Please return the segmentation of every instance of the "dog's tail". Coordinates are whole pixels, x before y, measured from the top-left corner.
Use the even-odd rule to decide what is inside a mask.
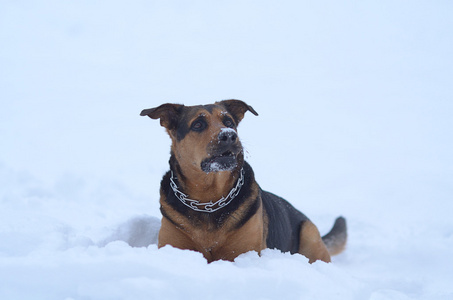
[[[345,218],[340,216],[336,220],[330,232],[323,236],[322,239],[327,248],[330,255],[335,255],[341,253],[344,249],[346,244],[347,238],[347,229],[346,222]]]

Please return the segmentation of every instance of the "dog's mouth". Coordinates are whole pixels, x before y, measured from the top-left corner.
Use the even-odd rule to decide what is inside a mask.
[[[232,151],[228,150],[226,151],[219,156],[220,157],[227,157],[234,156],[235,158],[235,155]]]
[[[232,150],[228,150],[218,155],[213,155],[209,157],[202,161],[201,165],[201,169],[206,173],[223,171],[231,171],[236,168],[238,164],[237,153],[235,154]]]

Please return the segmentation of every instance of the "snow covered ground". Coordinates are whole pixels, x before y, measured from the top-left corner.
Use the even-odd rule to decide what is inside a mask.
[[[354,3],[343,1],[38,1],[0,1],[0,299],[427,299],[453,299],[453,136],[453,48],[453,4],[448,1],[371,1]],[[232,263],[220,261],[208,265],[200,254],[166,247],[157,251],[156,237],[159,226],[158,193],[160,178],[168,168],[169,140],[159,123],[139,116],[140,111],[167,102],[199,104],[230,98],[242,99],[258,110],[259,118],[248,113],[238,130],[261,187],[286,198],[312,219],[325,234],[338,214],[347,217],[349,228],[348,248],[330,264],[319,262],[310,265],[304,257],[266,249],[261,256],[247,252]]]

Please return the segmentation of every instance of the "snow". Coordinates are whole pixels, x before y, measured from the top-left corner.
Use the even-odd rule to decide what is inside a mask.
[[[233,133],[237,133],[235,129],[231,128],[222,128],[220,131],[220,133],[229,133],[227,132]]]
[[[452,299],[453,200],[452,77],[452,4],[445,1],[437,3],[392,1],[349,3],[341,1],[304,2],[296,1],[159,2],[133,1],[49,1],[40,2],[4,1],[0,3],[0,227],[0,299],[364,299]],[[346,252],[334,257],[331,265],[319,262],[310,265],[303,256],[284,254],[274,250],[240,255],[234,263],[221,261],[208,264],[199,253],[166,247],[157,250],[156,242],[160,219],[158,200],[160,179],[168,169],[170,140],[158,122],[138,116],[142,109],[170,102],[195,105],[233,98],[244,100],[261,114],[257,117],[247,112],[237,131],[261,187],[285,198],[311,218],[323,234],[328,232],[338,214],[347,217],[349,236]]]

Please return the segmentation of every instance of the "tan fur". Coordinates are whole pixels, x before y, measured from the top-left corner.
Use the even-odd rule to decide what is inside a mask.
[[[344,243],[340,245],[334,245],[334,247],[330,248],[329,247],[329,252],[330,256],[334,256],[339,254],[343,252],[344,251],[346,247],[345,243]]]
[[[192,197],[203,202],[208,202],[213,199],[217,199],[227,195],[237,178],[233,178],[230,172],[214,172],[207,174],[200,169],[200,165],[202,160],[209,156],[209,145],[215,141],[221,129],[225,127],[222,122],[222,118],[226,111],[216,108],[212,114],[205,110],[201,109],[196,113],[189,123],[191,123],[197,118],[202,115],[206,117],[210,126],[202,135],[195,132],[190,132],[182,141],[178,142],[176,138],[175,132],[169,130],[169,134],[172,140],[172,150],[181,166],[185,176],[191,180],[183,184],[182,188]],[[205,193],[208,189],[211,193]]]
[[[166,245],[171,245],[176,248],[192,250],[200,252],[210,262],[217,260],[226,260],[233,261],[238,255],[252,250],[259,252],[266,248],[263,221],[263,211],[262,206],[252,218],[244,225],[238,229],[234,230],[234,224],[242,215],[247,207],[240,207],[234,214],[229,222],[217,230],[206,225],[201,224],[199,227],[190,226],[184,217],[176,212],[163,201],[161,203],[167,210],[171,211],[171,218],[181,226],[176,226],[165,218],[162,218],[162,223],[158,238],[158,248],[162,247]],[[255,197],[258,191],[255,190]]]
[[[321,260],[325,262],[330,262],[331,260],[329,253],[325,245],[322,240],[321,236],[317,228],[311,221],[308,220],[303,223],[300,233],[300,240],[299,253],[309,258],[309,262],[312,263],[317,260]]]
[[[232,99],[216,103],[207,110],[202,106],[184,107],[185,125],[190,126],[200,115],[204,117],[209,126],[203,132],[188,131],[182,140],[178,140],[177,121],[181,116],[182,105],[174,104],[165,104],[153,109],[143,110],[141,115],[147,115],[151,118],[160,120],[161,125],[165,127],[172,141],[171,150],[180,167],[178,171],[184,180],[178,180],[179,188],[192,198],[202,202],[207,202],[224,197],[229,193],[239,177],[239,170],[229,171],[204,172],[200,166],[203,161],[213,155],[212,151],[219,142],[219,134],[225,126],[223,119],[227,116],[239,123],[247,110],[257,115],[253,108],[241,101]],[[168,245],[178,248],[198,251],[210,262],[221,259],[232,261],[240,254],[253,250],[259,252],[267,247],[266,242],[268,231],[268,215],[259,196],[260,189],[257,183],[253,181],[249,197],[233,211],[221,226],[217,226],[211,222],[202,223],[202,221],[192,222],[184,215],[175,210],[166,200],[166,195],[161,191],[161,209],[164,215],[158,238],[158,248]],[[310,263],[319,260],[330,263],[330,255],[315,225],[308,220],[303,223],[299,234],[300,240],[299,253],[304,255],[308,258]],[[251,216],[245,224],[241,223],[255,199],[259,200],[259,207],[255,214]],[[243,163],[242,152],[239,164]],[[341,249],[336,249],[334,253],[339,253]],[[242,149],[238,138],[236,142]]]

